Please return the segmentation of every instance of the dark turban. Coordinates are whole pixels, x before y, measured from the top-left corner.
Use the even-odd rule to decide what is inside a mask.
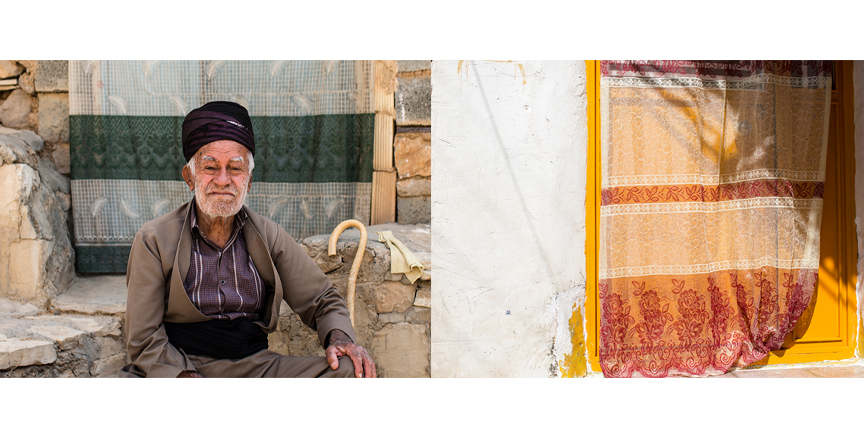
[[[255,152],[254,137],[251,120],[247,110],[237,103],[224,101],[215,101],[207,103],[198,109],[190,111],[185,117],[182,127],[182,145],[184,157],[188,162],[203,145],[219,140],[233,140],[245,146],[254,156]]]

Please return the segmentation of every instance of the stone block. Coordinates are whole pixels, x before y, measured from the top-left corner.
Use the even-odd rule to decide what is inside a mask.
[[[399,323],[384,326],[380,331],[375,334],[369,347],[370,352],[376,363],[379,375],[385,377],[430,377],[430,355],[431,349],[429,336],[425,325]]]
[[[14,164],[0,166],[0,186],[5,187],[0,192],[0,205],[4,205],[0,213],[0,296],[42,307],[60,290],[64,289],[72,273],[72,251],[66,226],[65,215],[53,195],[41,181],[40,175],[29,165]],[[0,147],[0,152],[10,152],[9,148]]]
[[[33,152],[38,153],[43,149],[44,145],[44,140],[39,136],[33,132],[29,130],[19,130],[14,133],[13,136],[18,139],[22,140],[27,146],[33,150]]]
[[[0,370],[8,369],[18,367],[53,363],[56,359],[57,355],[52,342],[43,340],[26,340],[10,339],[0,343]]]
[[[425,74],[424,76],[406,77],[397,77],[398,84],[395,94],[395,106],[397,126],[431,126],[431,76]]]
[[[39,158],[37,166],[37,170],[39,173],[42,180],[49,189],[53,191],[58,191],[67,194],[71,194],[71,182],[69,178],[60,174],[52,161],[48,159],[43,159]]]
[[[119,338],[107,337],[99,337],[94,339],[99,347],[99,359],[107,359],[113,356],[127,353],[126,352],[126,345]]]
[[[397,60],[398,70],[400,73],[405,72],[409,72],[427,70],[431,70],[431,60]]]
[[[409,323],[418,324],[427,324],[431,323],[431,309],[421,307],[413,306],[407,310],[405,314],[405,321]]]
[[[34,79],[34,74],[28,71],[21,75],[18,79],[18,84],[21,89],[26,93],[31,96],[35,96],[36,95]]]
[[[19,236],[16,231],[19,229],[21,222],[21,198],[29,196],[30,192],[37,181],[36,173],[29,166],[23,165],[6,165],[0,167],[0,187],[4,187],[0,192],[0,205],[4,205],[0,210],[0,228],[4,229],[4,234],[12,234],[10,240],[17,240]],[[0,154],[7,150],[0,146]]]
[[[415,285],[407,285],[400,282],[384,281],[375,288],[373,299],[376,311],[379,315],[381,314],[395,312],[403,312],[413,305],[415,293]]]
[[[21,65],[14,61],[8,60],[0,60],[0,79],[4,79],[11,78],[18,76],[24,72],[25,68]]]
[[[10,95],[0,106],[0,123],[8,127],[18,129],[26,129],[28,126],[28,116],[31,111],[32,98],[25,92],[19,89],[15,89]]]
[[[27,136],[21,134],[30,131],[20,131],[0,126],[0,165],[7,164],[26,164],[31,167],[35,167],[37,160],[36,151],[28,143]]]
[[[68,92],[68,60],[55,60],[53,61],[37,61],[37,67],[35,71],[35,86],[37,92]]]
[[[7,316],[17,317],[34,315],[38,313],[39,309],[33,305],[28,303],[23,303],[0,297],[0,317]]]
[[[285,355],[291,355],[290,348],[290,342],[291,338],[290,333],[290,328],[291,324],[290,319],[283,317],[279,317],[279,324],[276,330],[272,333],[268,334],[268,350]]]
[[[115,337],[120,337],[122,334],[121,327],[121,323],[119,319],[114,317],[106,317],[97,319],[93,318],[86,318],[74,319],[73,323],[80,329],[87,331],[97,337],[102,337],[106,336]]]
[[[124,274],[117,275],[102,275],[76,278],[74,282],[70,284],[66,292],[54,299],[51,305],[52,309],[67,312],[91,314],[95,313],[108,314],[120,316],[125,313],[127,289]]]
[[[124,353],[123,354],[115,355],[108,358],[95,361],[90,371],[91,375],[95,377],[118,377],[118,374],[121,368],[127,364],[127,357]]]
[[[415,297],[414,306],[420,307],[431,308],[431,283],[428,281],[420,281]]]
[[[391,313],[379,314],[378,317],[379,323],[383,325],[391,323],[401,323],[405,322],[406,318],[406,314],[401,312]]]
[[[431,196],[423,196],[421,197],[401,197],[397,198],[397,222],[400,224],[408,224],[431,223]]]
[[[421,132],[397,133],[394,142],[394,158],[399,177],[399,179],[404,179],[418,177],[431,177],[431,133]]]
[[[69,142],[69,112],[68,93],[52,94],[39,93],[38,97],[39,111],[38,118],[38,134],[43,137],[46,141],[57,142]],[[38,83],[38,73],[37,75],[37,85]]]
[[[306,238],[302,243],[306,251],[327,275],[335,285],[342,281],[343,286],[336,286],[343,292],[359,244],[360,232],[352,228],[342,233],[337,244],[337,256],[331,258],[327,254],[327,244],[329,240],[329,235],[319,235]],[[366,282],[380,282],[389,273],[390,265],[389,249],[382,243],[376,241],[374,232],[369,232],[362,263],[357,279],[358,284]]]
[[[38,61],[32,60],[16,60],[16,61],[29,71],[31,71],[35,69]]]
[[[290,327],[289,354],[295,356],[324,356],[324,350],[319,342],[317,332],[305,325],[296,314],[292,314],[290,321]]]
[[[31,332],[38,334],[51,340],[57,343],[61,350],[67,350],[78,346],[79,342],[85,334],[84,332],[67,326],[57,325],[36,325],[29,328]]]
[[[57,193],[58,200],[60,203],[60,205],[64,212],[68,212],[71,207],[72,204],[71,199],[71,194]]]
[[[397,180],[397,196],[402,197],[431,196],[431,178],[413,178],[409,179]]]
[[[43,293],[45,263],[53,248],[50,241],[34,239],[31,240],[22,240],[12,243],[9,249],[8,272],[9,288],[7,297],[24,302],[28,302],[41,307],[48,299]]]
[[[70,151],[70,147],[69,143],[57,143],[52,153],[52,157],[58,172],[68,176],[70,173],[70,162],[71,158]]]
[[[107,336],[116,338],[122,336],[120,319],[116,317],[104,316],[91,316],[93,317],[70,315],[42,315],[25,317],[25,319],[51,324],[69,326],[82,331],[95,337],[103,337]]]

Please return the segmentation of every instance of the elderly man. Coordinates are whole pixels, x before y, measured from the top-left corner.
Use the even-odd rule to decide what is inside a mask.
[[[182,145],[187,164],[182,170],[183,178],[194,193],[193,199],[176,210],[143,225],[135,237],[128,262],[127,277],[128,294],[126,320],[128,351],[132,363],[122,369],[121,376],[174,377],[376,377],[375,365],[365,349],[354,343],[355,336],[344,300],[328,279],[295,241],[276,223],[257,214],[243,205],[251,181],[255,149],[251,120],[245,108],[233,102],[211,102],[189,113],[183,121]],[[267,350],[267,335],[277,327],[280,304],[283,298],[307,325],[318,332],[319,340],[326,348],[325,357],[290,357]]]

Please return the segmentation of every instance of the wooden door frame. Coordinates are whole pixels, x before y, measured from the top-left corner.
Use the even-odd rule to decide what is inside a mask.
[[[832,103],[839,111],[836,121],[843,133],[842,146],[837,152],[842,184],[838,188],[838,225],[841,229],[840,250],[842,258],[838,263],[840,299],[848,299],[845,324],[845,345],[822,350],[816,349],[799,352],[791,350],[774,351],[765,359],[747,367],[751,368],[766,365],[845,360],[855,357],[858,327],[856,286],[857,282],[857,232],[855,224],[855,205],[854,190],[855,174],[854,115],[853,61],[835,61],[835,80],[840,91],[832,91]],[[597,328],[599,324],[598,294],[599,206],[601,178],[600,143],[600,104],[599,97],[600,61],[586,61],[588,131],[586,197],[586,267],[587,275],[585,314],[587,335],[586,342],[588,360],[591,371],[600,372],[598,353],[599,345]]]

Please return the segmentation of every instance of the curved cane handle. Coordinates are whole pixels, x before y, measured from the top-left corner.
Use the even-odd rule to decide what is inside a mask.
[[[367,239],[367,232],[365,226],[358,220],[349,219],[342,222],[334,229],[330,236],[328,244],[328,256],[332,256],[336,255],[336,246],[339,235],[346,229],[350,227],[355,227],[359,229],[361,234],[361,238],[358,247],[349,275],[348,287],[346,299],[350,318],[353,328],[354,324],[354,307],[356,280],[365,250]]]

